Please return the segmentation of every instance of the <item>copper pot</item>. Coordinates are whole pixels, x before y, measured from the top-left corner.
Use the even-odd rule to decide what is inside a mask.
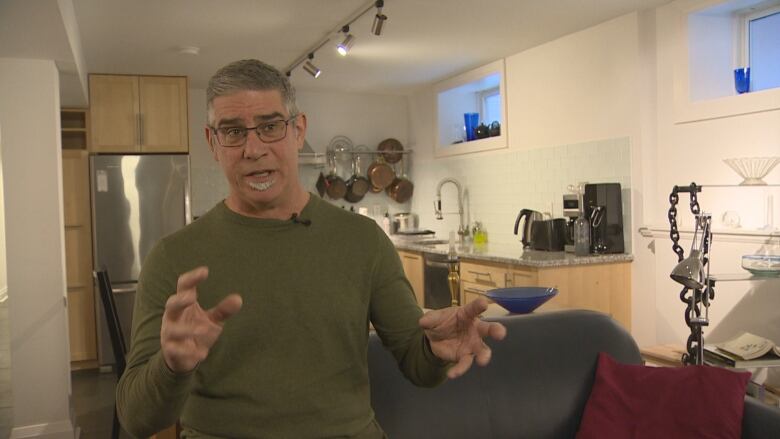
[[[387,188],[393,181],[395,177],[395,173],[391,166],[387,163],[382,155],[379,155],[375,161],[370,166],[367,172],[368,178],[370,180],[372,188],[372,192],[379,192]]]
[[[413,194],[414,186],[412,182],[406,177],[403,160],[400,165],[401,167],[401,176],[395,178],[391,184],[385,189],[390,198],[399,203],[404,203],[410,199]]]
[[[371,184],[368,179],[361,174],[360,157],[358,154],[354,154],[353,158],[352,167],[353,176],[346,182],[346,193],[343,198],[350,203],[356,203],[362,200],[368,191]]]
[[[400,141],[396,139],[392,138],[388,138],[379,143],[377,149],[381,154],[387,163],[394,164],[398,162],[402,159],[402,155],[403,147]]]
[[[334,155],[329,154],[328,159],[331,164],[331,169],[330,173],[325,180],[325,191],[330,198],[336,200],[341,199],[346,195],[347,189],[346,183],[344,181],[341,177],[337,175]]]

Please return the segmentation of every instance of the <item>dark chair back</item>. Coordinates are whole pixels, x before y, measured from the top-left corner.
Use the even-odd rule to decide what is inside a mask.
[[[110,336],[116,362],[115,369],[117,376],[117,380],[123,373],[126,366],[126,359],[127,349],[116,306],[109,276],[107,270],[104,268],[93,273],[97,282]]]

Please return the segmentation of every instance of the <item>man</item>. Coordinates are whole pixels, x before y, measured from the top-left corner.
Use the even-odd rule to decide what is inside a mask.
[[[186,438],[384,438],[371,410],[366,354],[370,322],[397,360],[403,373],[417,385],[432,386],[465,373],[474,361],[483,366],[490,361],[490,351],[481,337],[503,338],[506,330],[500,324],[483,322],[476,317],[488,306],[483,299],[464,307],[433,311],[422,317],[392,244],[373,221],[331,205],[307,192],[299,182],[297,155],[303,145],[308,119],[296,109],[294,91],[284,74],[258,60],[242,60],[223,67],[210,81],[207,91],[208,125],[205,130],[210,149],[230,184],[229,197],[195,222],[160,241],[145,259],[136,297],[131,348],[126,371],[117,388],[117,407],[124,427],[136,436],[147,436],[180,420]]]

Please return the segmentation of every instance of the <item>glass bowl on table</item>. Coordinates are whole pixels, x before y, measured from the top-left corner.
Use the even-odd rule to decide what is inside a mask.
[[[532,312],[555,296],[558,292],[556,288],[540,287],[509,287],[489,290],[484,295],[511,313],[516,314],[526,314]]]

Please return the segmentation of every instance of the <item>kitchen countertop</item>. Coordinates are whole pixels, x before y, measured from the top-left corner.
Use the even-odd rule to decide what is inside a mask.
[[[458,258],[462,260],[470,260],[512,264],[516,265],[543,268],[566,266],[598,264],[624,262],[629,262],[633,260],[633,255],[625,253],[582,256],[576,256],[572,253],[560,252],[553,252],[534,250],[523,250],[520,242],[507,243],[468,244],[464,245],[457,244],[455,250]],[[449,243],[433,244],[423,244],[417,241],[390,236],[397,250],[403,250],[444,255],[449,253]]]

